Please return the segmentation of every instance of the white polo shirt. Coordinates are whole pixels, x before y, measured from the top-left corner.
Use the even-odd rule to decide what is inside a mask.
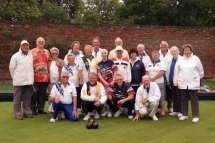
[[[88,62],[89,66],[89,68],[87,71],[86,65],[83,60],[84,59],[81,59],[80,64],[78,68],[80,70],[82,70],[83,74],[83,82],[87,82],[88,80],[88,74],[89,72],[93,72],[97,73],[97,70],[99,59],[96,57],[91,60],[88,58],[86,58]]]
[[[148,71],[149,76],[153,78],[153,77],[159,73],[161,71],[167,72],[166,71],[166,66],[163,61],[161,61],[157,63],[156,62],[155,66],[151,60],[147,65],[146,68],[147,73]],[[163,76],[159,78],[155,80],[154,81],[154,82],[159,83],[164,83],[164,76]]]
[[[73,100],[72,98],[77,96],[76,88],[75,88],[74,84],[70,83],[65,87],[61,84],[61,88],[63,89],[63,95],[60,93],[56,86],[56,83],[53,87],[51,91],[50,96],[50,97],[54,97],[59,96],[60,98],[60,102],[62,102],[64,104],[71,104]]]
[[[80,62],[82,57],[83,57],[82,51],[79,51],[79,53],[75,55],[75,63],[79,65]],[[68,64],[67,56],[70,54],[72,54],[72,50],[69,50],[68,54],[66,55],[64,59],[65,65]]]
[[[66,71],[67,72],[69,73],[69,83],[72,83],[76,86],[74,87],[79,87],[79,82],[78,69],[79,65],[76,64],[73,66],[70,65],[71,71],[72,69],[72,74],[69,72],[67,70],[64,65],[63,69],[62,67],[62,72]]]
[[[50,76],[50,83],[55,83],[59,81],[59,71],[55,61],[51,61],[50,70],[49,68]]]

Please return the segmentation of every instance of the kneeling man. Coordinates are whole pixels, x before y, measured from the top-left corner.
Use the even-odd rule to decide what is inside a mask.
[[[100,114],[104,104],[106,102],[107,98],[107,96],[105,90],[103,86],[100,82],[97,82],[97,74],[93,72],[90,72],[88,75],[89,81],[85,83],[84,84],[81,91],[82,106],[85,113],[86,114],[83,120],[87,120],[89,119],[91,115],[95,115],[95,118],[99,118],[100,117],[99,113]],[[97,112],[96,114],[94,111],[95,109]]]
[[[146,75],[142,77],[142,83],[143,83],[138,89],[136,95],[135,105],[136,115],[134,119],[132,120],[137,121],[139,121],[141,117],[143,117],[146,113],[147,115],[149,108],[151,111],[149,115],[154,121],[155,121],[159,120],[158,119],[155,114],[157,111],[157,107],[158,109],[159,102],[161,95],[161,93],[158,86],[155,82],[151,82],[150,79],[151,78],[147,75]]]
[[[119,117],[119,116],[122,112],[120,108],[121,107],[126,107],[128,110],[127,114],[129,119],[131,119],[133,118],[132,111],[134,107],[134,95],[135,93],[133,89],[130,85],[130,84],[125,82],[122,76],[123,75],[117,74],[115,77],[115,82],[114,84],[108,92],[108,98],[107,103],[114,114],[114,117]]]
[[[72,121],[77,121],[77,100],[77,93],[74,84],[68,82],[69,77],[69,73],[66,72],[62,72],[61,75],[61,81],[56,83],[53,87],[50,94],[50,99],[48,100],[52,103],[53,107],[53,114],[51,120],[50,118],[50,122],[55,122],[57,119],[58,113],[59,111],[63,111],[65,115],[65,118]]]

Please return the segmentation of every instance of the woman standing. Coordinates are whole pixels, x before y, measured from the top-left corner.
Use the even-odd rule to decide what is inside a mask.
[[[80,42],[78,41],[74,41],[71,45],[71,49],[69,50],[67,55],[65,56],[64,60],[65,64],[68,64],[68,61],[67,56],[70,54],[74,54],[75,56],[75,63],[78,64],[79,64],[80,61],[83,56],[83,54],[81,50],[80,49]]]
[[[151,80],[152,81],[157,83],[161,92],[161,96],[160,101],[161,110],[160,114],[161,116],[165,116],[165,90],[164,75],[166,71],[166,66],[164,62],[159,59],[160,54],[159,53],[158,51],[153,51],[152,54],[152,61],[150,61],[147,65],[146,70],[146,74],[148,74],[150,76]]]
[[[183,116],[182,115],[181,106],[181,97],[179,93],[178,86],[178,64],[181,60],[182,58],[183,57],[178,54],[180,53],[178,47],[174,46],[171,49],[170,47],[170,51],[172,58],[171,58],[166,62],[167,68],[166,74],[167,82],[167,86],[170,86],[171,90],[171,94],[173,98],[173,112],[172,112],[168,114],[172,116],[177,115],[179,117]]]
[[[54,47],[50,49],[51,57],[48,63],[48,67],[50,75],[50,79],[49,90],[51,90],[53,85],[57,82],[59,81],[62,68],[64,66],[64,62],[63,60],[58,58],[59,52],[58,48]]]
[[[138,53],[137,50],[133,49],[130,50],[130,56],[129,54],[130,58],[131,73],[131,77],[132,76],[130,85],[131,85],[135,92],[136,93],[142,81],[142,76],[145,75],[145,67],[142,61],[137,58]]]
[[[80,85],[83,85],[83,82],[81,74],[81,70],[78,69],[79,65],[75,63],[75,55],[73,54],[68,54],[67,56],[68,64],[64,65],[63,69],[62,67],[62,72],[68,72],[69,74],[69,83],[74,84],[75,88],[76,86],[77,98],[77,106],[79,114],[81,113],[81,102],[80,93],[81,89]]]
[[[202,64],[200,60],[197,56],[193,55],[193,46],[189,44],[186,44],[182,46],[183,50],[183,57],[178,66],[179,73],[178,78],[178,87],[180,90],[182,98],[182,117],[179,118],[179,120],[183,120],[188,119],[188,98],[190,98],[191,102],[192,112],[193,118],[192,122],[198,122],[199,120],[199,105],[198,101],[197,92],[200,86],[200,79],[203,78],[204,74],[204,70]]]

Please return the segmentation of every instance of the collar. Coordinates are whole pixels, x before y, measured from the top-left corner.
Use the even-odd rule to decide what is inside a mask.
[[[97,81],[95,84],[91,84],[89,81],[89,85],[92,86],[96,86],[97,85]]]

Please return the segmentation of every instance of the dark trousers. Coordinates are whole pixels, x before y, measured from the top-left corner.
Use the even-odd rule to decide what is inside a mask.
[[[77,108],[81,108],[82,102],[81,104],[82,100],[80,94],[81,93],[81,89],[78,87],[76,87],[77,95]]]
[[[27,85],[23,86],[15,86],[14,89],[14,95],[13,99],[14,107],[14,114],[17,115],[21,115],[22,113],[25,114],[31,114],[31,97],[33,93],[33,90],[32,85]],[[21,104],[22,106],[22,110],[21,109]],[[22,105],[21,103],[22,101]],[[23,113],[22,111],[23,110]]]
[[[182,115],[184,116],[188,116],[188,102],[189,98],[190,98],[192,110],[192,116],[195,117],[199,117],[199,106],[197,94],[197,90],[181,89],[180,88],[182,103]]]
[[[31,106],[32,110],[37,110],[37,109],[41,111],[44,111],[46,96],[47,93],[46,92],[48,84],[47,82],[34,82],[33,86],[35,91],[34,92],[31,99]]]
[[[53,102],[52,106],[53,104],[53,118],[56,119],[58,115],[59,110],[60,111],[63,111],[65,115],[66,119],[70,120],[71,121],[77,121],[77,118],[72,114],[73,112],[73,105],[71,104],[62,104],[61,102],[59,103]]]
[[[121,107],[126,107],[128,109],[128,113],[126,114],[131,115],[132,115],[132,111],[134,108],[134,100],[130,100],[130,101],[123,102],[125,103],[121,105]],[[107,100],[107,103],[112,111],[114,113],[118,111],[120,106],[117,104],[116,104],[112,101],[111,100]]]
[[[181,104],[181,98],[180,93],[178,87],[173,85],[172,83],[171,86],[171,92],[173,99],[173,110],[174,112],[178,112],[182,113]]]
[[[167,84],[165,85],[166,87],[166,96],[167,104],[167,108],[170,109],[172,107],[173,99],[171,92],[170,86],[167,86]]]
[[[94,103],[95,102],[87,101],[82,100],[82,106],[85,114],[86,114],[90,112],[94,112],[92,111],[95,110],[100,114],[102,109],[104,105],[102,104],[99,106],[95,106]]]
[[[136,98],[137,89],[140,87],[138,86],[132,86],[132,87],[135,92],[134,98],[135,96]]]

